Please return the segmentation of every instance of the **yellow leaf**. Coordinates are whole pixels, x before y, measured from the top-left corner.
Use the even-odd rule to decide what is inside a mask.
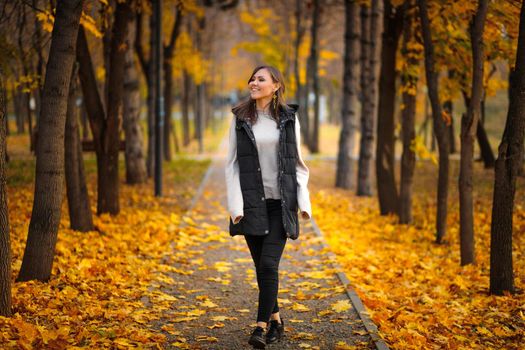
[[[357,347],[353,345],[349,345],[345,342],[343,341],[339,341],[336,343],[335,350],[352,350],[357,349]]]
[[[349,301],[350,300],[340,300],[335,303],[331,305],[331,309],[338,313],[346,311],[352,308],[352,306]]]
[[[206,301],[200,303],[200,305],[205,307],[212,308],[217,307],[218,305],[214,303],[210,300],[206,300]]]
[[[207,326],[207,328],[212,329],[217,328],[221,328],[225,326],[223,323],[217,323],[215,324],[211,325],[213,326]]]
[[[82,15],[80,20],[80,24],[83,25],[84,29],[88,32],[94,35],[95,37],[100,38],[102,37],[102,33],[100,32],[96,26],[96,23],[94,19],[86,13],[82,12]]]
[[[297,303],[293,303],[291,307],[292,310],[300,312],[307,312],[311,310],[306,306],[302,304]]]
[[[32,324],[28,323],[21,319],[13,319],[12,322],[16,329],[19,337],[24,339],[31,343],[35,340],[39,333],[36,327]]]
[[[197,336],[196,339],[198,341],[218,342],[218,338],[209,336]]]

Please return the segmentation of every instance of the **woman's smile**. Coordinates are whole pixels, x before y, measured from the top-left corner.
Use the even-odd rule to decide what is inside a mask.
[[[278,88],[278,84],[274,83],[272,79],[270,74],[267,69],[261,69],[253,76],[249,82],[249,90],[251,98],[255,100],[266,99],[270,99],[274,92]]]

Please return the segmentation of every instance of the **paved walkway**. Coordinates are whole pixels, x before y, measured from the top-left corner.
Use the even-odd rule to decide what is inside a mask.
[[[162,322],[156,324],[167,336],[169,349],[250,349],[247,340],[256,323],[258,293],[253,263],[243,236],[230,237],[227,231],[228,215],[225,209],[226,195],[224,176],[224,144],[217,156],[208,171],[204,185],[194,204],[194,208],[185,219],[182,229],[192,243],[187,245],[174,243],[173,253],[168,256],[166,263],[173,267],[170,275],[176,283],[163,285],[159,290],[174,297],[173,307],[164,312]],[[280,343],[268,345],[267,349],[374,349],[376,346],[351,301],[332,264],[334,257],[325,248],[322,238],[315,233],[310,222],[301,221],[302,230],[298,240],[288,240],[280,266],[280,288],[278,300],[285,325],[285,337]]]

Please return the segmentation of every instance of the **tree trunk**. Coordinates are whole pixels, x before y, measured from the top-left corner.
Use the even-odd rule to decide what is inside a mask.
[[[178,140],[176,126],[173,122],[172,117],[173,95],[173,71],[172,67],[171,62],[168,57],[163,60],[164,64],[164,79],[165,83],[164,88],[164,92],[165,96],[164,99],[165,121],[163,130],[164,134],[163,140],[164,154],[164,159],[168,161],[172,161],[172,155],[170,141],[173,135],[173,140],[175,152],[179,152],[179,142]]]
[[[6,131],[7,109],[6,89],[4,83],[5,76],[2,67],[0,67],[0,316],[10,317],[12,313],[11,308],[11,252],[10,243],[9,222],[7,196],[6,175]]]
[[[205,82],[202,80],[196,83],[195,108],[194,118],[195,126],[195,131],[194,135],[195,139],[197,139],[199,147],[199,153],[203,153],[203,137],[205,118],[204,114],[205,112],[205,105],[206,101],[205,99],[206,93],[205,91],[206,87]],[[195,37],[196,45],[197,49],[201,52],[203,51],[202,34],[204,30],[206,25],[206,20],[204,16],[198,20],[198,28],[195,32]]]
[[[79,77],[83,94],[83,104],[85,108],[91,130],[97,157],[103,152],[103,149],[101,140],[103,127],[106,119],[104,109],[97,84],[85,32],[82,26],[81,26],[78,33],[77,48],[77,59],[79,63]]]
[[[31,136],[31,140],[33,140],[32,134],[33,135],[37,128],[38,122],[38,118],[40,114],[40,108],[42,93],[42,78],[44,73],[45,65],[44,53],[45,54],[43,47],[44,47],[43,41],[44,43],[45,38],[43,34],[42,23],[36,16],[34,16],[35,36],[35,42],[34,46],[37,53],[37,59],[36,72],[38,76],[38,83],[37,87],[34,91],[35,107],[35,124],[33,128]],[[32,0],[33,8],[38,8],[38,0]]]
[[[305,144],[309,149],[311,148],[310,125],[310,97],[309,99],[311,88],[312,83],[311,72],[311,67],[312,65],[310,56],[309,58],[308,56],[306,64],[306,81],[304,86],[302,90],[303,107],[303,119],[300,121],[301,125],[301,130],[303,134],[303,139]]]
[[[500,295],[505,291],[514,292],[514,286],[512,252],[513,210],[517,176],[522,164],[525,129],[525,3],[522,2],[521,8],[517,51],[515,67],[510,73],[509,92],[509,107],[503,137],[498,149],[498,156],[495,167],[495,181],[493,195],[493,201],[491,231],[490,272],[490,293]]]
[[[485,169],[494,168],[495,162],[495,157],[490,144],[484,127],[482,123],[477,124],[476,136],[480,150],[481,154],[481,159],[483,160]]]
[[[413,218],[412,211],[412,192],[413,178],[416,161],[415,153],[411,147],[415,137],[416,100],[419,69],[418,70],[419,62],[417,58],[418,53],[411,44],[414,39],[414,27],[412,15],[407,14],[405,17],[402,52],[406,61],[406,68],[402,73],[401,79],[403,87],[402,100],[403,107],[401,118],[401,128],[403,148],[401,162],[400,198],[399,207],[399,219],[401,224],[407,224],[411,223]],[[413,14],[413,11],[408,12]]]
[[[135,50],[137,54],[141,68],[147,83],[147,153],[146,160],[147,176],[149,177],[153,176],[154,164],[154,132],[155,102],[154,69],[152,62],[154,62],[154,51],[156,50],[151,49],[149,59],[146,59],[142,45],[142,33],[143,13],[137,13],[136,27]],[[154,16],[150,16],[150,20],[149,24],[150,30],[150,48],[153,48],[155,43],[155,38],[154,33],[155,27]]]
[[[92,215],[86,183],[82,153],[78,120],[78,109],[76,105],[77,91],[77,69],[75,66],[72,73],[69,91],[66,119],[65,144],[65,175],[70,224],[71,229],[84,232],[90,231],[94,229]]]
[[[23,93],[19,92],[15,93],[14,89],[13,92],[13,98],[14,102],[15,112],[17,131],[18,134],[23,134],[25,131],[25,120],[27,119],[25,110],[25,106],[23,102]]]
[[[211,99],[210,92],[212,84],[211,82],[206,81],[205,83],[204,94],[204,102],[205,100],[204,107],[204,130],[211,128],[215,131],[214,127],[213,126],[214,120],[214,116],[211,109],[211,105],[210,103]]]
[[[27,242],[19,275],[17,281],[24,281],[34,279],[46,282],[50,278],[61,212],[62,192],[64,177],[64,136],[67,105],[67,96],[71,77],[70,73],[75,59],[75,49],[82,7],[82,0],[71,0],[57,2],[56,15],[52,33],[51,45],[44,84],[39,129],[40,135],[36,149],[36,171],[34,200]]]
[[[304,114],[305,101],[303,101],[303,84],[301,84],[300,73],[300,60],[299,56],[300,46],[302,41],[304,37],[305,29],[302,19],[302,0],[296,0],[296,7],[294,15],[295,17],[296,31],[296,35],[294,45],[294,56],[293,60],[294,64],[294,76],[296,83],[295,99],[299,106],[299,118],[301,125],[301,130],[303,127],[303,120]]]
[[[125,51],[120,48],[125,47],[127,34],[128,24],[132,17],[132,11],[130,5],[125,2],[123,3],[118,3],[115,12],[115,18],[112,29],[110,61],[109,62],[110,69],[108,73],[108,99],[106,117],[106,128],[103,129],[103,151],[104,155],[97,160],[98,166],[98,196],[97,211],[99,214],[103,213],[118,214],[120,210],[119,201],[119,180],[118,176],[119,138],[119,111],[122,102],[124,77],[125,55]]]
[[[164,57],[163,61],[163,68],[164,72],[163,76],[164,80],[164,98],[163,100],[164,104],[163,108],[165,112],[164,117],[163,134],[162,143],[164,160],[168,161],[172,161],[172,153],[170,145],[171,135],[172,131],[176,132],[172,129],[176,126],[172,124],[172,110],[173,100],[172,96],[173,92],[173,88],[172,67],[168,57]],[[177,148],[177,143],[175,139],[175,144]]]
[[[191,88],[191,83],[190,79],[191,79],[185,70],[183,73],[183,85],[181,109],[182,111],[183,136],[183,145],[186,146],[190,143],[191,137],[190,131],[189,112],[189,104]]]
[[[27,77],[31,74],[29,66],[30,66],[29,60],[30,56],[24,49],[24,31],[28,26],[26,22],[26,8],[24,5],[21,9],[21,22],[18,23],[19,29],[18,42],[19,46],[19,50],[22,72],[25,77]],[[30,136],[32,135],[32,118],[31,114],[30,101],[31,91],[21,92],[22,105],[23,103],[24,116],[27,121],[28,125],[28,131]],[[33,139],[30,137],[30,150],[33,151],[34,150]],[[22,122],[22,126],[25,124]]]
[[[395,70],[396,64],[396,55],[398,44],[402,29],[405,9],[405,5],[394,8],[389,0],[384,0],[384,25],[381,56],[381,64],[377,121],[376,172],[377,189],[381,215],[394,214],[398,214],[398,196],[395,178],[395,144],[394,131],[395,127],[394,116],[395,106],[396,74]]]
[[[361,25],[361,50],[362,54],[361,63],[361,94],[362,98],[361,119],[361,134],[359,158],[357,192],[357,196],[369,196],[372,194],[370,177],[374,140],[374,132],[375,118],[377,111],[378,77],[379,71],[379,61],[381,44],[382,22],[381,14],[383,10],[381,0],[372,0],[370,12],[366,6],[361,5],[361,16],[362,20]],[[362,22],[368,22],[367,26]]]
[[[10,127],[8,119],[8,115],[7,111],[9,110],[8,105],[7,89],[6,88],[2,88],[4,89],[0,92],[2,95],[0,98],[3,98],[4,103],[3,101],[5,107],[3,107],[5,110],[4,114],[5,112],[4,122],[6,130],[6,136],[9,136],[10,134]],[[0,78],[4,79],[4,76],[0,76]],[[3,84],[3,82],[0,82],[1,83]]]
[[[328,114],[326,122],[333,125],[337,125],[339,121],[339,110],[340,106],[338,102],[337,95],[339,90],[336,85],[338,85],[333,83],[329,83],[327,89],[327,102]]]
[[[318,62],[319,60],[318,35],[320,24],[320,18],[321,7],[319,3],[320,0],[313,0],[313,12],[311,30],[311,45],[310,50],[311,66],[312,88],[314,95],[314,114],[313,127],[311,136],[310,149],[311,153],[319,153],[319,140],[320,106],[320,90],[319,81]]]
[[[449,115],[450,119],[450,125],[448,125],[449,142],[450,154],[454,154],[458,151],[456,150],[455,133],[454,125],[453,110],[453,104],[452,100],[449,99],[443,103],[443,110]],[[447,73],[450,80],[454,79],[456,75],[457,75],[455,70],[451,69],[449,69]]]
[[[429,123],[431,119],[431,116],[428,111],[429,108],[428,104],[428,100],[427,96],[425,96],[424,107],[424,111],[423,113],[425,118],[422,124],[418,133],[419,135],[423,133],[423,144],[424,144],[426,148],[428,144],[428,133]]]
[[[436,242],[441,244],[446,232],[447,205],[448,191],[449,163],[449,138],[447,134],[447,127],[442,115],[441,105],[438,94],[438,76],[435,70],[434,59],[434,48],[431,37],[430,25],[427,8],[427,0],[418,0],[424,46],[425,58],[425,70],[429,96],[431,104],[434,132],[438,143],[439,157],[438,191],[437,198],[436,231]]]
[[[28,129],[30,144],[30,150],[34,150],[33,139],[31,136],[33,133],[33,129],[32,114],[30,106],[31,92],[27,92],[29,93],[24,94],[24,101],[26,106],[25,107],[27,111],[27,117]]]
[[[119,182],[118,175],[119,129],[118,112],[122,101],[125,57],[125,50],[120,49],[125,46],[127,26],[132,14],[130,7],[127,3],[118,3],[115,13],[115,21],[112,30],[110,61],[110,69],[108,73],[108,95],[107,112],[104,112],[103,105],[96,84],[93,68],[84,30],[81,28],[79,32],[79,44],[77,48],[77,55],[80,65],[79,73],[94,141],[97,158],[97,177],[98,185],[97,214],[107,213],[114,214],[119,213]]]
[[[473,63],[471,97],[467,112],[462,119],[461,126],[461,150],[460,169],[458,185],[459,187],[460,211],[460,240],[461,266],[474,263],[475,257],[473,211],[473,186],[472,182],[473,172],[473,164],[474,142],[476,136],[477,126],[480,116],[483,85],[484,60],[483,33],[484,26],[488,5],[488,0],[479,0],[477,10],[470,25],[470,33]]]
[[[85,101],[86,100],[82,99],[81,112],[81,116],[82,134],[82,138],[83,140],[87,140],[89,138],[88,119],[85,103]]]
[[[35,114],[35,122],[30,135],[30,151],[34,153],[35,151],[36,140],[38,132],[38,119],[40,115],[41,105],[41,103],[43,92],[36,92],[35,95],[35,103],[36,107]]]
[[[304,135],[308,135],[308,102],[305,98],[305,90],[308,90],[304,84],[301,84],[301,75],[299,51],[306,31],[306,27],[304,24],[306,21],[305,17],[306,13],[303,14],[303,1],[299,0],[295,0],[295,32],[296,30],[294,57],[294,70],[295,80],[297,88],[295,92],[295,98],[299,106],[298,116],[301,127],[302,136],[305,141],[305,144],[308,144],[308,138]]]
[[[19,15],[20,15],[18,24],[18,47],[20,58],[22,73],[24,77],[28,77],[31,73],[29,67],[29,61],[28,63],[30,57],[24,49],[24,31],[28,26],[26,22],[26,7],[24,6],[20,9]],[[23,110],[24,120],[21,120],[21,129],[24,133],[24,126],[25,120],[27,120],[29,129],[29,134],[31,137],[32,131],[32,121],[30,105],[30,101],[31,91],[23,92],[23,90],[20,94],[21,101],[21,109]],[[32,139],[30,136],[30,150],[34,150],[34,146],[32,143]]]
[[[125,59],[124,89],[123,108],[123,124],[125,135],[125,154],[126,184],[135,184],[144,183],[147,179],[147,172],[143,146],[143,131],[140,122],[140,95],[138,75],[134,58],[133,46],[132,44],[135,39],[136,24],[132,20],[128,26],[127,49]]]
[[[370,196],[371,192],[369,176],[369,169],[371,153],[369,138],[371,137],[373,142],[373,119],[371,115],[367,115],[365,111],[369,106],[368,100],[370,96],[369,91],[368,81],[370,66],[369,58],[370,54],[371,9],[371,4],[361,4],[360,7],[360,70],[359,93],[361,105],[361,112],[360,123],[361,133],[359,151],[358,169],[357,176],[357,188],[356,192],[358,196]]]
[[[109,2],[101,2],[101,9],[100,13],[102,18],[101,27],[103,35],[102,40],[102,49],[103,65],[105,72],[106,79],[100,84],[103,98],[103,103],[106,107],[109,102],[109,85],[108,87],[109,81],[107,77],[110,71],[111,51],[111,45],[113,32],[112,31],[112,10],[114,9],[116,2],[112,0],[113,3],[110,6]]]
[[[148,173],[148,177],[152,177],[154,173],[155,159],[155,122],[156,106],[155,102],[157,97],[155,87],[156,75],[154,64],[156,57],[155,51],[156,44],[155,29],[156,25],[155,16],[151,14],[150,19],[150,54],[147,66],[147,75],[146,73],[148,94],[147,93],[148,116],[148,120],[147,124],[148,128],[148,140],[147,159],[146,161]]]
[[[354,0],[345,0],[345,49],[343,79],[343,94],[341,114],[342,125],[340,135],[337,163],[336,182],[334,186],[348,189],[353,185],[352,180],[354,175],[352,157],[354,153],[355,141],[355,134],[357,127],[357,113],[358,97],[357,93],[358,87],[359,49],[359,6]]]
[[[170,37],[170,40],[167,46],[163,46],[164,52],[163,66],[164,70],[164,82],[165,80],[164,89],[164,101],[165,119],[163,140],[164,146],[164,159],[170,161],[172,157],[170,144],[171,134],[173,131],[175,151],[179,151],[177,135],[175,124],[172,123],[173,87],[173,74],[172,59],[174,52],[176,40],[180,32],[181,22],[182,22],[181,9],[177,7],[176,11],[176,15]]]
[[[447,127],[449,140],[450,150],[450,154],[454,154],[458,151],[456,150],[455,135],[454,128],[453,107],[453,102],[450,100],[448,100],[443,103],[443,108],[446,113],[450,116],[450,125]]]
[[[194,117],[195,129],[194,138],[196,138],[198,142],[199,147],[198,148],[199,153],[203,153],[203,136],[204,118],[203,113],[205,100],[204,102],[205,93],[204,89],[205,85],[202,82],[196,85],[195,104],[194,102],[195,110]]]

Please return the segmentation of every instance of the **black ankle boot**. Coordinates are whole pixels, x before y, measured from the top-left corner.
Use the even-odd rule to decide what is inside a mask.
[[[263,335],[264,329],[261,327],[257,326],[253,332],[252,333],[248,342],[252,346],[257,349],[264,349],[266,345],[265,337]]]
[[[266,343],[269,344],[274,343],[280,340],[282,337],[284,333],[284,322],[282,318],[281,319],[281,324],[280,322],[279,324],[277,320],[271,320],[269,329],[266,335]]]

